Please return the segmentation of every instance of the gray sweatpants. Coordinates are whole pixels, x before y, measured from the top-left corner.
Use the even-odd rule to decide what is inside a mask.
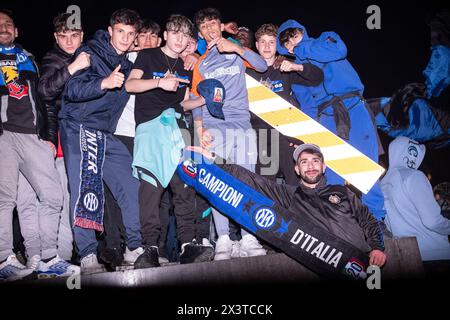
[[[19,179],[17,201],[17,208],[22,235],[24,239],[24,244],[28,257],[35,255],[41,255],[41,242],[40,235],[45,231],[40,228],[46,229],[47,227],[43,222],[39,223],[40,211],[40,206],[36,194],[30,184],[20,172]],[[72,258],[73,244],[73,238],[72,231],[69,219],[69,195],[67,177],[63,158],[57,158],[55,162],[61,183],[63,195],[63,205],[58,228],[57,237],[58,255],[63,259],[68,261]]]
[[[205,125],[213,136],[214,137],[212,150],[213,151],[222,158],[226,160],[241,166],[254,173],[257,156],[256,133],[251,127],[249,123],[239,124],[241,123],[225,123],[221,125],[217,125],[213,128],[209,128]],[[212,208],[212,212],[217,234],[218,236],[229,235],[229,219],[214,208]],[[249,233],[245,230],[241,228],[241,235],[245,235]]]
[[[12,213],[16,203],[18,190],[19,172],[25,177],[37,195],[39,200],[40,212],[38,222],[34,219],[24,222],[25,225],[38,223],[41,227],[42,232],[40,236],[41,244],[41,257],[45,259],[57,255],[57,232],[62,202],[62,193],[58,173],[56,169],[52,150],[48,144],[40,139],[34,134],[26,134],[4,131],[0,138],[0,257],[0,261],[5,259],[13,253],[13,242]]]

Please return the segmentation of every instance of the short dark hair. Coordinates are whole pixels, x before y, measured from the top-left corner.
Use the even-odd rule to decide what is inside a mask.
[[[122,24],[134,26],[137,33],[141,28],[142,20],[137,12],[133,10],[125,8],[121,8],[123,9],[116,10],[111,16],[110,21],[110,26],[112,27],[117,24],[122,23]]]
[[[156,34],[160,37],[161,29],[160,25],[156,22],[150,19],[143,19],[140,31],[139,30],[140,33],[149,32],[152,34]]]
[[[194,36],[194,26],[191,20],[185,16],[177,14],[172,14],[168,19],[166,23],[166,31],[173,31],[177,32],[180,31],[184,32],[188,34],[192,37]]]
[[[260,26],[257,30],[255,34],[255,37],[257,41],[264,35],[267,35],[272,36],[276,38],[278,30],[278,26],[275,26],[277,25],[271,23],[267,23]]]
[[[283,47],[285,43],[289,41],[289,39],[293,37],[299,32],[303,34],[303,29],[299,28],[288,28],[286,29],[280,33],[279,38],[279,42]]]
[[[0,8],[0,13],[7,15],[10,19],[14,21],[14,15],[12,10]]]
[[[61,32],[65,32],[70,30],[77,31],[81,31],[82,29],[82,25],[80,25],[80,28],[69,28],[67,21],[71,16],[71,13],[60,13],[53,19],[54,31],[56,33]]]
[[[207,9],[202,9],[197,12],[194,16],[194,21],[197,27],[198,29],[202,23],[206,20],[217,20],[222,21],[222,17],[220,12],[217,9],[213,8],[205,8]]]

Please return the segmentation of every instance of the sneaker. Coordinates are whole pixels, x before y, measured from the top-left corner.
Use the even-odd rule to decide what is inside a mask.
[[[28,259],[26,266],[34,271],[38,271],[37,270],[41,261],[41,257],[39,255],[35,255]]]
[[[159,259],[159,254],[158,247],[154,246],[146,246],[144,249],[143,253],[135,260],[134,264],[134,268],[137,269],[149,268],[154,267],[158,267],[160,266]]]
[[[181,248],[180,259],[180,264],[211,261],[214,256],[214,250],[211,245],[207,246],[202,244],[198,244],[194,239],[193,241],[188,243],[184,243]]]
[[[132,250],[132,251],[128,249],[128,247],[127,246],[124,256],[124,260],[126,263],[133,264],[135,263],[136,259],[144,253],[144,248],[140,247],[136,248],[138,249]]]
[[[4,262],[0,264],[0,282],[7,281],[14,281],[28,276],[33,273],[33,269],[29,269],[24,265],[19,262],[15,255],[10,255]]]
[[[122,250],[123,249],[114,247],[115,248],[106,248],[100,252],[100,256],[99,257],[100,260],[104,265],[108,272],[114,272],[118,266],[121,266],[123,261],[124,261],[124,255]]]
[[[220,235],[216,243],[214,261],[220,260],[224,260],[231,259],[231,254],[234,242],[230,239],[228,235],[222,235],[221,237]]]
[[[81,266],[81,269],[82,273],[91,273],[100,272],[104,271],[104,266],[98,262],[96,254],[92,253],[82,258],[80,262]]]
[[[169,261],[166,257],[160,256],[159,255],[158,260],[160,265],[169,263]]]
[[[160,264],[164,264],[169,263],[168,255],[167,250],[165,245],[161,245],[161,243],[159,247],[158,246],[159,257],[158,259]]]
[[[256,238],[252,235],[248,234],[244,235],[240,241],[240,251],[239,253],[240,257],[248,257],[266,255],[266,251]]]
[[[61,258],[57,255],[56,257],[51,260],[47,262],[40,261],[39,266],[37,271],[39,279],[46,278],[62,277],[66,277],[70,276],[74,274],[80,274],[80,267],[71,264]]]
[[[238,241],[233,241],[231,252],[231,259],[240,258],[240,242]]]
[[[210,239],[204,238],[202,238],[202,245],[205,246],[209,246],[213,247],[209,240]]]

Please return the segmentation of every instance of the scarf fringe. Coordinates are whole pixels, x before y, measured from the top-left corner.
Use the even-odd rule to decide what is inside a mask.
[[[80,227],[88,229],[92,229],[103,233],[104,229],[103,225],[89,219],[80,217],[76,217],[75,220],[74,225]]]

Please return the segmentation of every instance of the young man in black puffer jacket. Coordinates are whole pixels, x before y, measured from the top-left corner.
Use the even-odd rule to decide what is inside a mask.
[[[55,164],[61,184],[63,202],[60,220],[57,233],[58,256],[67,261],[72,259],[73,244],[73,238],[69,220],[69,193],[67,185],[67,178],[62,151],[59,139],[57,114],[61,107],[61,95],[67,81],[74,73],[89,66],[89,55],[81,53],[74,60],[74,52],[82,45],[83,35],[81,24],[77,26],[67,24],[71,14],[61,13],[53,19],[55,43],[54,48],[44,56],[40,69],[41,73],[37,87],[37,91],[47,110],[52,110],[48,112],[49,122],[48,129],[52,138],[53,145],[57,147]],[[19,180],[17,202],[17,209],[22,227],[21,231],[24,241],[28,258],[28,266],[33,269],[37,268],[41,258],[39,253],[41,228],[37,225],[25,223],[31,221],[39,210],[38,201],[36,194],[28,181],[20,173]]]

